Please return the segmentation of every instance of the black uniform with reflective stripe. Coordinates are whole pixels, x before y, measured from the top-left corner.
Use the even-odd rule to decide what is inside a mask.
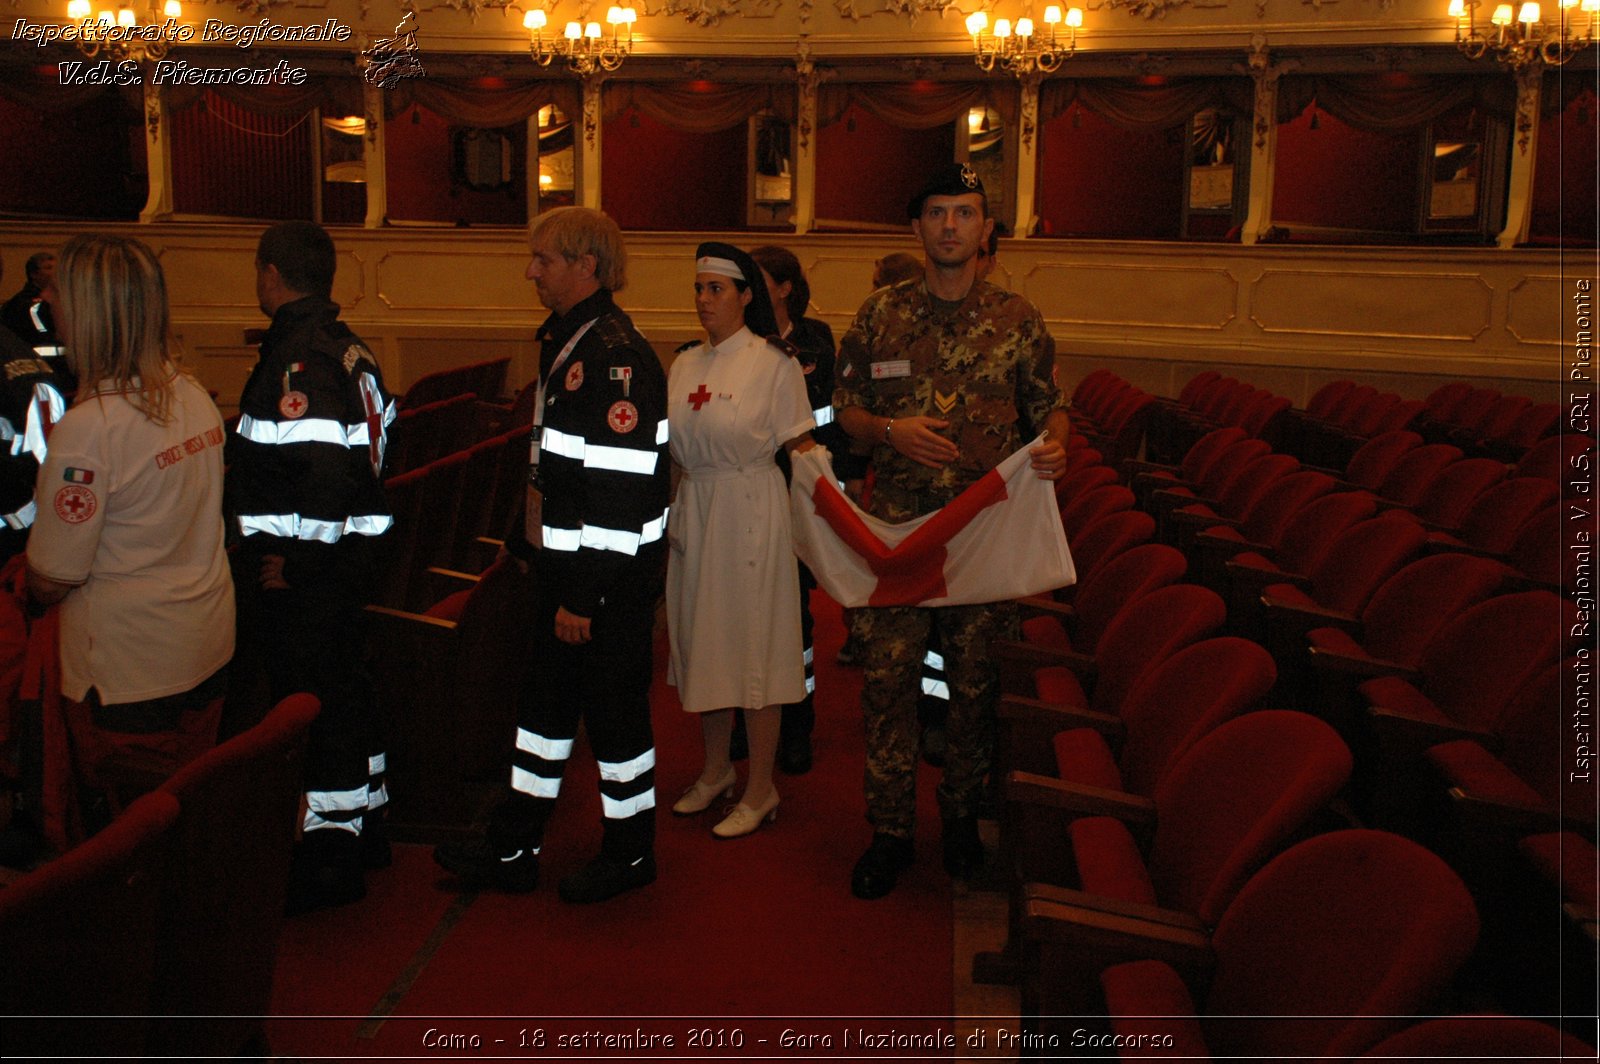
[[[565,316],[552,315],[541,327],[541,375],[548,379],[544,408],[535,419],[544,429],[536,483],[543,494],[543,526],[551,532],[537,558],[541,578],[560,588],[563,606],[577,616],[594,618],[619,580],[637,582],[660,567],[666,541],[661,531],[670,493],[669,457],[663,427],[666,417],[666,382],[659,358],[604,288],[575,305]],[[654,536],[633,554],[611,547],[584,545],[575,550],[554,548],[586,530],[591,538]],[[556,358],[575,333],[588,321],[594,321],[553,377],[548,376]],[[589,455],[581,459],[562,452],[556,433],[573,449],[577,440]],[[528,555],[520,526],[507,539],[513,550]],[[635,469],[606,468],[620,458]],[[610,458],[592,448],[616,449]]]
[[[286,578],[293,587],[339,581],[350,593],[367,594],[374,532],[389,525],[390,514],[373,457],[382,455],[367,443],[330,442],[325,440],[270,442],[286,433],[313,426],[350,430],[365,424],[374,439],[386,438],[382,421],[372,422],[360,388],[363,374],[376,383],[381,419],[390,413],[390,401],[375,359],[359,338],[338,318],[339,306],[321,297],[306,297],[279,307],[260,349],[260,359],[245,386],[240,402],[241,423],[228,439],[227,499],[233,530],[245,533],[240,549],[248,555],[277,554],[286,558]],[[303,521],[305,529],[293,536],[250,528],[272,518]],[[300,408],[283,404],[290,392],[304,397],[306,405],[297,418],[288,416]],[[309,529],[341,528],[335,542]],[[364,531],[345,529],[353,517]]]
[[[0,563],[22,551],[27,541],[28,528],[16,528],[34,495],[39,464],[34,453],[22,446],[31,408],[43,404],[36,391],[42,385],[53,390],[65,405],[65,396],[71,394],[57,371],[56,360],[42,358],[23,341],[0,329],[0,417],[8,430],[0,433],[0,474],[0,515],[15,515],[10,522],[0,521]],[[41,408],[36,417],[47,413]]]

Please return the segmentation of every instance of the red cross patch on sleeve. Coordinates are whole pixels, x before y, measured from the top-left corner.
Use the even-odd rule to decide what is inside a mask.
[[[91,489],[74,484],[60,488],[54,499],[54,511],[63,522],[75,524],[87,521],[97,510],[97,497]]]
[[[609,409],[607,415],[607,422],[614,432],[621,434],[629,433],[637,427],[639,420],[637,409],[632,403],[625,400],[614,403]]]

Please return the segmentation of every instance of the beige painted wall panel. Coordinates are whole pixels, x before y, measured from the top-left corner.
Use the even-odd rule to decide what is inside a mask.
[[[440,248],[411,248],[380,253],[375,260],[378,300],[390,311],[416,312],[466,308],[496,313],[497,320],[505,312],[538,311],[537,297],[525,274],[528,263],[527,251],[506,249],[503,239],[491,246],[457,251]]]
[[[1251,320],[1264,332],[1470,341],[1491,328],[1492,288],[1477,275],[1413,272],[1324,271],[1271,269],[1264,271],[1250,289]]]
[[[1576,272],[1565,277],[1530,275],[1513,285],[1508,294],[1506,329],[1519,343],[1539,345],[1559,345],[1563,339],[1570,344],[1577,326],[1576,306],[1573,297],[1578,291],[1577,283],[1584,275]],[[1588,298],[1592,307],[1600,288],[1591,276]],[[1553,361],[1558,357],[1553,348],[1549,354]]]
[[[1017,274],[1016,288],[1033,301],[1050,323],[1130,326],[1219,330],[1234,318],[1237,302],[1237,283],[1227,270],[1183,265],[1066,263],[1045,261]]]

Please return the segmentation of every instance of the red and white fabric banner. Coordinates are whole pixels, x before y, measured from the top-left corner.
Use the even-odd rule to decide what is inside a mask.
[[[896,525],[868,515],[841,493],[823,447],[794,455],[790,499],[795,550],[830,596],[844,606],[946,606],[1003,601],[1045,592],[1075,583],[1075,570],[1058,512],[1052,484],[1032,470],[1027,452],[1037,439],[1016,452],[940,510]]]

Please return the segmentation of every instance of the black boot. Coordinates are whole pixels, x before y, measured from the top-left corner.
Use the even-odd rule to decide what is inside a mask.
[[[539,870],[539,855],[527,846],[496,845],[486,835],[443,843],[436,847],[433,854],[436,864],[460,878],[469,887],[494,889],[509,893],[527,893],[536,890]]]
[[[594,903],[607,900],[626,891],[653,883],[658,875],[654,855],[648,854],[632,858],[614,857],[601,854],[576,872],[561,879],[558,885],[558,895],[565,902],[576,904]]]
[[[797,703],[782,706],[777,764],[779,769],[789,775],[801,775],[810,771],[813,766],[813,752],[811,740],[815,719],[813,695],[807,695],[805,699]]]
[[[914,860],[912,839],[881,833],[875,833],[869,847],[854,867],[851,884],[853,895],[866,901],[887,896],[897,884],[899,873],[911,866]]]
[[[321,829],[306,833],[296,848],[292,859],[285,912],[290,916],[353,903],[366,897],[366,889],[360,836],[340,829]]]

